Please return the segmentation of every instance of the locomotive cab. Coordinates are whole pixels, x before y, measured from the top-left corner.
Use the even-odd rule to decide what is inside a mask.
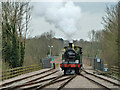
[[[80,73],[82,65],[82,54],[81,50],[82,48],[78,46],[75,46],[71,43],[69,43],[69,46],[64,47],[65,51],[63,55],[62,56],[62,64],[60,64],[60,66],[62,69],[63,71],[64,69],[64,74],[76,74],[74,73],[79,74]]]

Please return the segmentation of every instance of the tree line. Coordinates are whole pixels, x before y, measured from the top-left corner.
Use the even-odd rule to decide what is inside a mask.
[[[77,44],[81,46],[82,48],[83,53],[83,57],[93,57],[91,58],[96,57],[100,58],[105,61],[103,62],[109,65],[108,66],[109,68],[114,65],[117,66],[119,66],[120,64],[119,57],[120,59],[120,11],[119,7],[120,8],[119,2],[119,4],[111,6],[107,6],[106,9],[106,15],[102,17],[103,21],[102,19],[102,25],[105,27],[101,30],[90,30],[92,31],[88,32],[88,36],[90,40],[91,41],[85,41],[82,39],[79,40]]]
[[[29,31],[29,23],[31,19],[31,15],[32,7],[29,2],[12,2],[9,0],[7,2],[3,2],[1,3],[2,9],[1,13],[2,13],[1,23],[2,23],[2,43],[2,66],[4,70],[6,69],[18,67],[22,66],[26,66],[36,64],[40,64],[42,59],[43,58],[47,57],[50,52],[48,45],[53,46],[52,51],[52,55],[59,55],[59,51],[61,50],[63,44],[63,40],[62,39],[58,39],[54,37],[55,33],[51,30],[50,32],[46,32],[39,36],[37,36],[33,38],[26,38],[27,34]]]
[[[35,64],[40,64],[42,59],[48,57],[49,53],[50,55],[50,50],[49,46],[53,46],[51,49],[51,54],[52,56],[56,56],[59,55],[60,52],[63,47],[63,39],[55,38],[54,35],[55,37],[55,33],[51,30],[50,32],[46,32],[39,36],[37,36],[33,38],[28,38],[26,41],[26,46],[25,53],[26,51],[25,55],[24,66]]]
[[[26,35],[28,31],[28,29],[29,21],[31,17],[30,13],[31,9],[31,7],[28,2],[11,2],[10,0],[7,2],[3,2],[1,3],[2,7],[2,12],[1,10],[2,16],[1,22],[2,24],[2,59],[3,63],[8,63],[8,65],[12,68],[18,67],[23,65],[24,58],[25,52],[25,45]]]
[[[120,48],[118,48],[120,44],[119,43],[118,27],[119,26],[118,23],[118,5],[113,5],[115,6],[110,6],[106,8],[106,15],[102,18],[103,20],[102,25],[103,23],[104,29],[102,30],[96,30],[96,31],[94,30],[90,31],[88,35],[90,39],[90,47],[91,51],[90,49],[89,53],[91,57],[95,57],[98,56],[100,58],[104,59],[105,63],[107,63],[109,68],[110,66],[114,65],[118,66],[119,61],[118,60],[118,55],[119,57],[118,50]]]

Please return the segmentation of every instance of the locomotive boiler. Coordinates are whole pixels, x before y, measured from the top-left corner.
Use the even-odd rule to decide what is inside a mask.
[[[64,47],[65,51],[63,55],[62,56],[62,64],[61,62],[60,66],[62,69],[63,71],[64,69],[64,75],[69,74],[76,74],[74,73],[79,74],[80,74],[82,66],[82,48],[78,46],[73,46],[75,45],[71,42],[70,41],[69,46]]]

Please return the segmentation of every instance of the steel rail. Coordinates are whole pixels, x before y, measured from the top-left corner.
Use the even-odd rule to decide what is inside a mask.
[[[120,87],[120,84],[113,82],[109,80],[96,75],[88,72],[84,70],[83,71],[88,74],[96,77],[103,80],[115,85]]]
[[[16,86],[11,88],[12,90],[26,86],[30,86],[31,85],[40,83],[54,79],[56,77],[51,77],[53,78],[49,78],[38,81],[29,83],[24,84]]]
[[[41,85],[34,90],[40,90],[40,89],[43,89],[45,87],[53,84],[61,82],[61,81],[64,81],[71,78],[71,76],[59,80],[56,80],[58,79],[61,78],[60,76],[59,78],[55,78],[55,80],[53,80],[45,84]],[[62,76],[63,77],[63,76]]]
[[[64,76],[65,75],[60,75],[58,76],[53,79],[51,79],[53,80],[49,82],[44,84],[36,85],[31,87],[25,88],[20,88],[23,90],[29,90],[33,89],[36,90],[34,89],[39,90],[37,89],[41,88],[45,87],[46,84],[47,87],[47,84],[54,81],[55,83],[55,79],[56,80]],[[61,80],[62,82],[63,80],[64,79]],[[65,79],[67,79],[66,77]],[[60,80],[58,81],[60,82]]]
[[[5,83],[1,85],[0,86],[1,87],[14,83],[28,78],[42,74],[53,70],[54,69],[50,69],[45,71],[44,71],[36,74],[25,77],[18,79],[8,82]]]
[[[76,77],[76,75],[72,75],[74,76],[70,77],[70,79],[64,83],[62,84],[61,85],[57,90],[61,90],[63,88],[72,80]]]
[[[55,71],[53,72],[52,72],[48,74],[37,78],[27,82],[27,83],[34,82],[35,81],[43,78],[56,73],[57,72],[59,71]]]
[[[55,71],[53,72],[52,72],[48,74],[37,78],[29,81],[21,85],[14,86],[12,87],[8,87],[2,88],[2,90],[11,89],[12,89],[12,90],[26,85],[26,84],[32,83],[37,80],[41,79],[45,77],[53,74],[59,71]],[[31,84],[31,85],[32,85],[33,84]]]
[[[107,87],[104,85],[103,85],[100,83],[86,76],[82,74],[79,74],[82,76],[87,79],[100,86],[108,90],[112,90],[111,89]]]

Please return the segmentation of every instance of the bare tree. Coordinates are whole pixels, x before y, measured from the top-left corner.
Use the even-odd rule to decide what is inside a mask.
[[[29,13],[31,9],[31,8],[28,2],[11,2],[11,0],[6,1],[8,2],[2,2],[2,33],[3,45],[2,50],[3,54],[2,57],[3,55],[3,60],[8,61],[10,65],[11,66],[13,67],[22,66],[24,58],[25,50],[24,52],[25,47],[25,43],[26,33],[28,29],[28,25],[30,18],[30,13]],[[6,51],[7,49],[7,53]]]

